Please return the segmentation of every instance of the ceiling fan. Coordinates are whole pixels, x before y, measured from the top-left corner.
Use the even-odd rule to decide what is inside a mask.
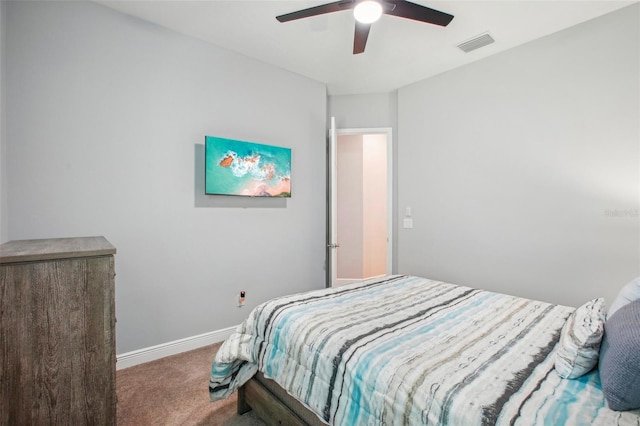
[[[341,0],[277,16],[277,20],[282,23],[309,17],[346,10],[353,9],[356,18],[353,54],[358,54],[364,52],[371,25],[383,14],[419,21],[441,26],[447,26],[455,16],[404,0]]]

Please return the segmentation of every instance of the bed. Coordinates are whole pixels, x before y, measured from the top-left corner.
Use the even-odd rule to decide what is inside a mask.
[[[555,357],[563,327],[575,309],[568,307],[410,276],[389,276],[361,283],[278,298],[259,305],[218,350],[212,368],[209,388],[211,400],[226,398],[238,389],[238,411],[253,409],[269,424],[400,425],[432,424],[437,425],[640,425],[640,410],[614,411],[606,406],[597,368],[575,379],[564,379],[555,371]]]

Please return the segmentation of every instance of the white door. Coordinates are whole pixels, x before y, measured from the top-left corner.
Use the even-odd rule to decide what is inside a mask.
[[[335,125],[335,117],[331,117],[329,137],[329,187],[330,192],[328,201],[329,203],[329,227],[327,247],[328,249],[328,286],[334,287],[337,279],[337,250],[339,246],[337,239],[337,157],[337,133]]]
[[[329,213],[327,248],[328,269],[327,276],[328,286],[335,287],[338,283],[350,281],[338,277],[338,266],[340,250],[338,216],[338,176],[337,172],[338,166],[338,150],[339,136],[346,135],[385,135],[387,143],[387,165],[386,169],[387,175],[387,199],[386,212],[387,218],[386,233],[386,274],[392,274],[392,225],[393,221],[392,206],[392,128],[342,129],[335,129],[335,118],[332,116],[329,136],[329,156],[328,161],[329,169],[328,174],[329,180],[328,215]]]

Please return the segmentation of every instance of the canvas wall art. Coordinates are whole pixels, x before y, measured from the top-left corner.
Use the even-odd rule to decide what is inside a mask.
[[[231,139],[209,136],[205,137],[205,193],[212,195],[228,195],[258,197],[291,197],[291,149]]]

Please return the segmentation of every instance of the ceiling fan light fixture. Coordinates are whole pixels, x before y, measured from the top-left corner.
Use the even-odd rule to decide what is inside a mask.
[[[357,4],[354,9],[354,16],[357,21],[364,24],[369,24],[377,21],[381,17],[382,13],[382,7],[380,3],[376,1],[372,0],[365,0]]]

